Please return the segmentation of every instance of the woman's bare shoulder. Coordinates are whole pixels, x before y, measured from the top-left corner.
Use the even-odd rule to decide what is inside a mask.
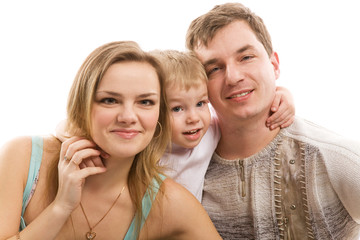
[[[221,239],[205,210],[197,199],[184,187],[170,178],[166,178],[161,185],[161,192],[160,197],[156,199],[159,200],[152,218],[156,223],[162,223],[161,226],[153,225],[152,226],[161,229],[164,238],[191,239],[199,239],[204,237],[204,239]]]
[[[170,178],[166,178],[163,182],[161,187],[162,193],[163,191],[162,200],[162,205],[164,208],[169,210],[169,213],[174,214],[178,214],[177,210],[178,211],[184,211],[180,209],[179,210],[179,206],[186,206],[189,208],[191,208],[195,209],[202,208],[200,202],[196,199],[194,195],[190,193],[187,189],[180,184],[176,182],[172,179]],[[181,212],[184,213],[185,215],[185,212]]]
[[[183,199],[190,198],[192,201],[193,197],[196,201],[196,198],[184,187],[183,186],[172,179],[170,178],[166,178],[163,182],[161,187],[164,192],[164,195],[171,198],[172,199],[178,201],[185,200]]]
[[[5,167],[16,166],[17,168],[21,168],[28,169],[32,150],[32,136],[19,136],[21,137],[16,137],[10,140],[3,145],[0,149],[0,164]],[[49,135],[44,136],[40,136],[43,140],[43,144],[45,151],[51,153],[58,154],[58,149],[59,151],[61,145],[59,140],[53,136]]]
[[[20,136],[22,137],[17,137],[10,140],[3,145],[0,150],[0,158],[2,162],[13,161],[17,159],[21,158],[25,156],[28,156],[31,152],[32,141],[30,136]]]

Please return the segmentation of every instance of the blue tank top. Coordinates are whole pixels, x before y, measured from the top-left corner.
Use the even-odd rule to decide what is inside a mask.
[[[43,150],[43,138],[39,136],[32,136],[32,149],[29,170],[27,181],[24,191],[20,226],[20,231],[26,227],[26,224],[23,218],[24,213],[29,202],[35,189],[40,168],[42,158]],[[161,185],[153,178],[152,184],[147,190],[142,200],[142,204],[143,218],[141,222],[140,229],[142,228],[147,218],[152,206],[152,203],[154,200]],[[135,218],[134,218],[128,230],[124,240],[136,239],[138,235],[134,232],[135,226]],[[150,197],[150,187],[153,191],[153,198]],[[167,177],[160,175],[161,179],[163,180]]]

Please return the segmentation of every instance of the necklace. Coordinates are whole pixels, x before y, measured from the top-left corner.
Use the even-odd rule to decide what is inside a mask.
[[[89,231],[85,234],[87,240],[91,240],[95,238],[96,236],[96,232],[93,231],[93,230],[106,216],[111,210],[116,203],[119,198],[124,190],[125,188],[125,186],[124,186],[115,200],[111,206],[101,219],[95,224],[92,227],[90,224],[88,218],[82,205],[80,201],[80,206],[83,213],[87,222],[89,229]]]

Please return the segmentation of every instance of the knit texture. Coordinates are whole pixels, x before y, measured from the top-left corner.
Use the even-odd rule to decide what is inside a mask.
[[[289,128],[281,130],[271,143],[259,152],[247,159],[226,160],[214,153],[205,177],[205,182],[202,203],[215,225],[221,236],[225,239],[358,239],[360,230],[360,144],[346,139],[323,128],[300,118],[296,118],[295,122]],[[245,180],[241,181],[242,165],[244,170]]]

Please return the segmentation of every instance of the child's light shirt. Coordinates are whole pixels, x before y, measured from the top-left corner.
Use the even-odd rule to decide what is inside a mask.
[[[195,148],[190,149],[181,147],[175,144],[172,144],[171,152],[166,152],[160,160],[160,164],[168,167],[168,170],[164,173],[185,187],[201,202],[205,174],[212,156],[216,148],[221,135],[219,127],[217,122],[217,118],[212,116],[210,126],[200,142]]]

